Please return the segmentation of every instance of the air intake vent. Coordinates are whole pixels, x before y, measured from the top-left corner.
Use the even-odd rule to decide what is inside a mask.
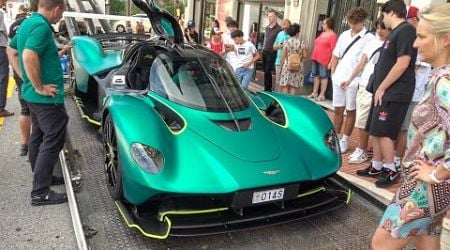
[[[221,127],[231,131],[246,131],[251,129],[251,120],[250,118],[246,118],[244,119],[240,119],[236,120],[236,122],[232,120],[222,120],[220,121],[218,120],[212,121]]]

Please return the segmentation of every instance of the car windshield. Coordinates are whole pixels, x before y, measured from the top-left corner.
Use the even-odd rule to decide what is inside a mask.
[[[228,64],[222,59],[213,56],[207,57],[183,57],[164,54],[159,54],[154,61],[150,73],[150,82],[151,90],[159,95],[172,101],[195,109],[216,112],[229,112],[230,110],[234,112],[243,110],[247,108],[249,104],[248,98],[243,91]]]

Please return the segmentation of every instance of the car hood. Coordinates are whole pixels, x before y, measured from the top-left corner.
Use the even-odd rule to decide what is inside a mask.
[[[240,130],[236,129],[235,123],[232,117],[229,113],[218,113],[201,111],[188,108],[178,105],[174,105],[178,112],[187,121],[186,128],[197,134],[201,137],[237,158],[250,162],[258,162],[271,161],[279,157],[281,149],[281,142],[278,130],[282,128],[264,117],[258,110],[251,105],[248,109],[233,114],[237,120],[240,126]]]

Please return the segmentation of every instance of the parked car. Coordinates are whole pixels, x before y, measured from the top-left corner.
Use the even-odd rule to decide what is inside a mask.
[[[267,92],[252,93],[242,88],[229,64],[221,57],[200,45],[184,44],[182,31],[175,18],[161,9],[151,0],[133,0],[149,17],[156,35],[150,39],[139,38],[130,34],[104,34],[100,36],[80,36],[73,38],[73,58],[76,99],[84,118],[101,126],[104,151],[104,169],[110,194],[126,223],[148,237],[164,239],[170,235],[179,236],[211,234],[281,223],[327,212],[344,206],[349,200],[350,193],[334,184],[333,177],[342,165],[339,144],[331,122],[321,107],[307,99],[297,96]],[[106,49],[101,46],[117,44]],[[123,43],[116,40],[132,42]]]

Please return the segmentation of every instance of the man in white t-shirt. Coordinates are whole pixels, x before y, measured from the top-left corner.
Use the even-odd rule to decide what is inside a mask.
[[[235,62],[236,58],[235,49],[234,47],[235,43],[231,36],[232,32],[238,29],[238,24],[236,21],[232,20],[227,23],[227,27],[228,31],[225,35],[223,41],[224,41],[225,53],[225,58],[227,62],[232,66]]]
[[[348,139],[352,132],[354,126],[356,113],[356,97],[358,86],[359,76],[350,81],[349,77],[359,62],[363,48],[375,37],[368,32],[364,26],[368,16],[368,12],[363,7],[355,7],[348,12],[347,16],[347,20],[351,28],[340,35],[333,53],[331,63],[331,72],[333,87],[333,105],[335,109],[333,122],[337,134],[341,136],[341,131],[344,120],[344,109],[346,112],[346,119],[343,133],[340,140],[340,145],[341,153],[345,153],[348,149]]]
[[[358,89],[356,99],[356,117],[355,126],[358,131],[358,145],[353,153],[348,156],[348,164],[358,164],[368,160],[367,147],[368,146],[369,134],[365,129],[370,109],[372,98],[372,93],[368,92],[366,88],[374,71],[375,65],[378,61],[382,45],[388,36],[389,32],[383,22],[383,18],[381,15],[376,22],[376,28],[377,38],[368,43],[366,47],[363,50],[361,58],[350,79],[352,79],[361,73],[358,83]]]
[[[232,66],[235,71],[236,75],[244,88],[248,88],[250,81],[254,71],[254,63],[260,58],[260,54],[256,49],[253,43],[250,42],[243,39],[243,32],[240,30],[236,30],[231,33],[231,36],[235,43],[234,49],[236,56],[236,60]]]

